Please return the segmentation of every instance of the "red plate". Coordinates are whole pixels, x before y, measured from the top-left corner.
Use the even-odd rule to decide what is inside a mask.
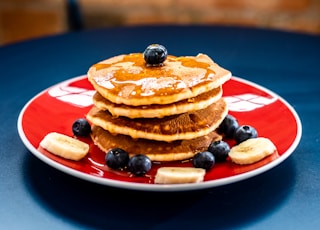
[[[161,185],[153,183],[154,178],[157,168],[161,166],[191,166],[191,162],[179,162],[160,164],[154,163],[149,173],[143,177],[135,177],[124,171],[109,170],[104,161],[105,154],[96,147],[89,138],[82,138],[81,140],[90,144],[90,152],[85,158],[78,162],[67,160],[56,156],[39,147],[40,142],[46,134],[53,131],[72,136],[72,124],[76,119],[85,117],[92,104],[93,88],[84,75],[60,83],[45,90],[34,97],[26,104],[19,115],[18,124],[19,135],[25,145],[33,154],[46,163],[68,174],[93,182],[105,185],[128,189],[158,191],[176,191],[202,189],[231,183],[255,176],[274,167],[290,156],[300,141],[302,130],[300,119],[295,111],[284,99],[272,92],[254,83],[235,77],[223,85],[223,96],[228,103],[229,113],[237,118],[240,125],[245,124],[254,126],[257,130],[259,135],[270,138],[278,149],[278,154],[270,156],[254,164],[243,166],[237,165],[229,161],[218,163],[205,175],[204,182],[191,184]],[[232,141],[228,142],[233,145]]]

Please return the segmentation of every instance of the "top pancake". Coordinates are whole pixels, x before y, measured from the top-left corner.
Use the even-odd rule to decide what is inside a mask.
[[[221,67],[215,63],[205,54],[199,54],[196,56],[188,56],[178,57],[169,55],[162,66],[147,66],[142,53],[133,53],[131,54],[115,56],[91,66],[88,72],[88,78],[94,87],[103,97],[112,102],[118,104],[124,104],[134,106],[157,104],[170,104],[182,100],[195,97],[201,94],[218,87],[231,78],[231,72]]]

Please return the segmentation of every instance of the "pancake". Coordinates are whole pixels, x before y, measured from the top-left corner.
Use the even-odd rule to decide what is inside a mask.
[[[130,156],[138,154],[144,154],[149,157],[153,161],[171,161],[184,160],[192,158],[196,153],[207,150],[208,147],[212,141],[220,140],[223,138],[214,131],[211,132],[204,136],[189,140],[178,140],[170,143],[161,141],[157,141],[144,139],[133,139],[126,135],[120,135],[122,134],[115,135],[105,130],[100,127],[93,125],[92,130],[91,137],[94,142],[102,151],[107,152],[113,148],[121,148],[128,152]]]
[[[178,57],[169,55],[162,65],[158,66],[147,66],[142,53],[133,53],[131,54],[115,56],[91,66],[88,71],[88,79],[96,90],[105,98],[113,103],[120,104],[125,104],[131,106],[135,106],[155,104],[169,104],[186,99],[195,97],[218,87],[231,78],[231,72],[221,67],[215,63],[206,54],[199,54],[196,56],[188,56]]]
[[[136,106],[132,106],[121,104],[116,104],[106,99],[100,94],[97,91],[93,97],[93,101],[96,107],[102,110],[107,110],[114,116],[125,116],[131,118],[155,118],[153,117],[161,118],[166,116],[180,114],[184,113],[198,110],[203,109],[207,107],[221,98],[222,94],[222,88],[221,86],[210,91],[199,95],[193,98],[183,100],[175,103],[160,105],[153,104],[151,105]]]
[[[87,115],[87,119],[93,124],[99,126],[112,133],[128,135],[135,139],[140,138],[170,142],[177,140],[187,140],[206,135],[216,129],[220,124],[228,112],[227,105],[223,98],[221,98],[217,101],[204,109],[177,115],[167,116],[163,118],[140,118],[132,119],[125,117],[114,117],[107,111],[103,111],[94,106],[92,108]]]

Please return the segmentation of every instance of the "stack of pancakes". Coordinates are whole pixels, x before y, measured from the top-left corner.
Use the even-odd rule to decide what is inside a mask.
[[[153,161],[168,161],[183,160],[191,158],[198,152],[206,150],[212,141],[222,139],[216,130],[228,112],[227,105],[222,96],[222,84],[231,78],[231,72],[215,64],[206,54],[178,57],[169,55],[162,65],[152,66],[146,64],[142,53],[134,53],[113,57],[93,65],[88,72],[88,78],[97,92],[93,97],[94,105],[88,113],[86,118],[92,123],[92,132],[91,136],[94,142],[102,151],[106,152],[113,148],[121,148],[127,151],[130,156],[137,154],[145,154]]]

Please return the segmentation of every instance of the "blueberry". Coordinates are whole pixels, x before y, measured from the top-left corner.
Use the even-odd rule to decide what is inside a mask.
[[[238,127],[235,132],[234,137],[235,140],[237,144],[238,144],[248,139],[252,138],[256,138],[258,135],[258,134],[255,128],[249,125],[243,125],[239,127]]]
[[[219,131],[224,134],[226,138],[232,138],[234,137],[234,133],[235,131],[239,126],[237,119],[231,115],[228,114],[224,119],[220,125],[219,127]]]
[[[222,140],[218,140],[220,141],[214,141],[209,145],[208,150],[210,152],[213,154],[217,162],[221,162],[226,160],[230,151],[230,147],[228,143]]]
[[[157,44],[150,44],[145,50],[143,54],[145,60],[147,64],[154,66],[161,65],[166,59],[168,54],[167,50],[164,46]]]
[[[132,173],[137,176],[142,176],[146,174],[151,168],[152,164],[151,160],[145,155],[141,154],[137,154],[129,159],[128,166],[128,170]]]
[[[110,150],[106,153],[105,159],[107,166],[113,169],[118,169],[123,168],[126,166],[127,166],[129,159],[129,154],[124,150],[120,148],[114,148]]]
[[[194,167],[197,168],[204,168],[202,169],[208,170],[212,168],[214,166],[215,162],[215,158],[213,154],[211,152],[207,151],[202,151],[204,152],[200,152],[195,155],[192,162]]]
[[[89,123],[86,119],[82,118],[80,118],[75,121],[74,122],[72,126],[72,130],[74,135],[84,137],[89,135],[91,131],[91,127]]]

